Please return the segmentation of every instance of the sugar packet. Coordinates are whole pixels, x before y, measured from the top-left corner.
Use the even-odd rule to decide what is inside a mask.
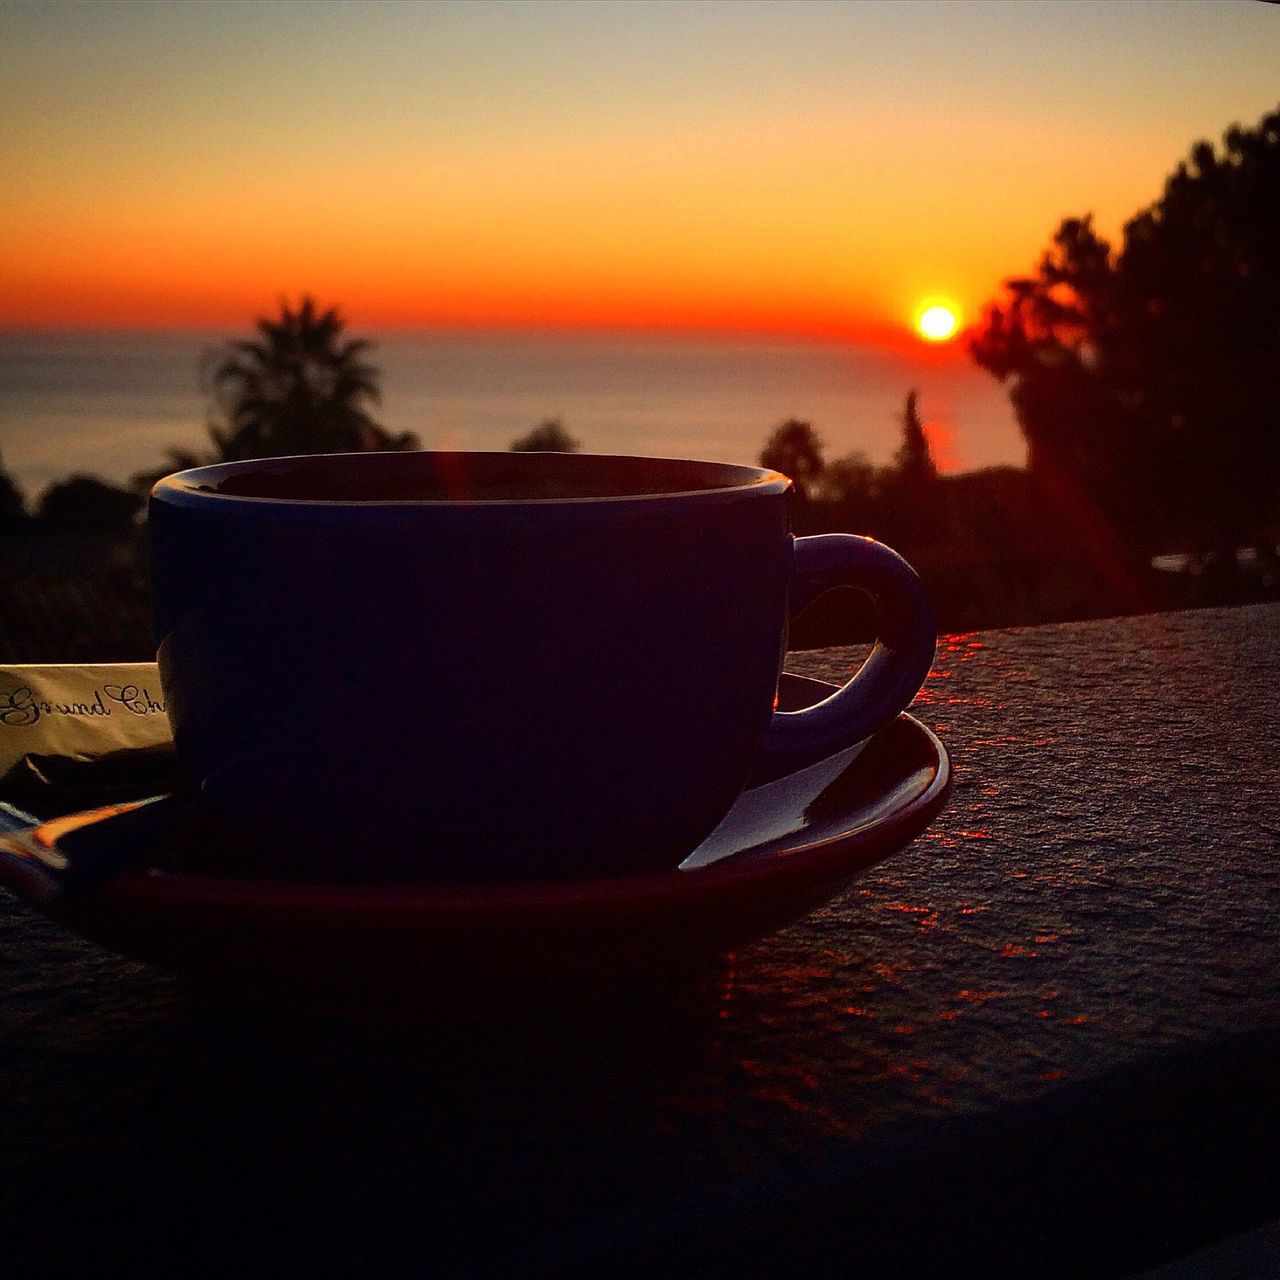
[[[180,779],[157,667],[152,663],[76,665],[0,665],[0,797],[26,803],[39,816],[171,789]]]

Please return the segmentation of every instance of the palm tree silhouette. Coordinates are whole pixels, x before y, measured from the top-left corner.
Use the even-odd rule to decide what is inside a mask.
[[[311,295],[304,295],[295,311],[283,300],[278,318],[258,318],[256,339],[230,341],[206,358],[202,381],[212,396],[218,419],[208,424],[212,452],[175,447],[165,450],[166,465],[137,472],[130,482],[135,491],[145,494],[158,480],[172,472],[224,461],[313,453],[403,450],[420,447],[415,433],[391,434],[374,420],[368,409],[379,404],[378,370],[363,359],[373,344],[363,339],[344,339],[345,323],[336,307],[320,311]]]
[[[418,447],[413,433],[390,434],[375,421],[368,410],[379,403],[378,370],[363,359],[372,345],[364,339],[344,339],[345,322],[335,307],[320,311],[311,295],[304,296],[296,310],[282,301],[279,318],[259,318],[256,338],[230,342],[211,373],[211,391],[223,421],[209,424],[218,461],[306,453],[399,450]]]

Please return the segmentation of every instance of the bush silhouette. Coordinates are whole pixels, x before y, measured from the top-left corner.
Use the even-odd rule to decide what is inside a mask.
[[[0,531],[10,531],[27,526],[29,520],[24,494],[13,477],[4,468],[0,459]]]
[[[789,419],[778,426],[767,440],[759,456],[760,465],[788,476],[794,483],[797,496],[802,500],[808,498],[825,471],[822,442],[810,423],[797,419]]]
[[[546,419],[523,436],[516,439],[509,446],[509,451],[522,452],[577,452],[581,446],[581,442],[568,433],[559,419]]]
[[[142,505],[142,499],[135,493],[87,475],[75,475],[49,486],[39,501],[37,517],[45,528],[62,532],[97,533],[124,536],[132,532],[135,517]]]

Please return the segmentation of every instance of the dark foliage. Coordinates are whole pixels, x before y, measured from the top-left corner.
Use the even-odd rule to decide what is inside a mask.
[[[390,435],[370,416],[369,409],[379,403],[378,371],[363,359],[372,346],[366,339],[344,339],[345,323],[335,307],[320,311],[311,297],[305,295],[296,311],[283,302],[279,318],[258,320],[258,338],[232,342],[212,373],[212,389],[223,421],[211,424],[210,432],[220,460],[291,454],[407,449],[418,445],[414,435]]]
[[[24,494],[14,478],[4,468],[0,460],[0,532],[5,532],[24,527],[29,519]]]
[[[878,488],[881,527],[886,538],[895,545],[916,546],[935,539],[939,530],[938,472],[918,409],[918,393],[913,389],[906,397],[902,419],[903,438],[890,467],[882,474]]]
[[[1248,130],[1235,126],[1226,133],[1221,150],[1200,141],[1169,178],[1161,199],[1128,222],[1118,251],[1096,233],[1090,217],[1064,219],[1033,276],[1006,281],[1004,298],[990,309],[969,347],[976,361],[1008,384],[1018,419],[1030,445],[1030,468],[1064,517],[1123,547],[1216,546],[1225,553],[1259,537],[1276,512],[1280,475],[1280,117],[1279,110]]]
[[[1002,625],[1029,625],[1079,618],[1212,602],[1206,579],[1157,573],[1147,559],[1124,547],[1117,550],[1093,528],[1082,538],[1079,528],[1063,521],[1040,479],[1025,469],[1006,467],[952,476],[939,475],[914,393],[904,402],[901,443],[890,464],[877,469],[858,454],[827,463],[811,427],[789,437],[807,466],[811,485],[807,498],[797,503],[792,524],[799,534],[845,531],[873,536],[902,551],[921,575],[945,632]],[[869,639],[875,633],[871,612],[859,593],[846,591],[823,596],[792,623],[791,644],[801,648]],[[785,463],[780,449],[767,454]],[[771,450],[781,432],[775,432],[766,448]]]
[[[509,446],[509,451],[522,452],[578,452],[582,442],[568,433],[559,419],[546,419],[527,433],[513,441]]]
[[[215,404],[216,419],[207,427],[214,449],[207,454],[180,448],[168,450],[168,466],[133,477],[134,487],[145,493],[157,479],[171,472],[214,462],[287,455],[412,449],[420,446],[414,433],[392,434],[377,423],[369,411],[379,403],[378,370],[364,359],[373,345],[367,340],[345,338],[346,325],[337,308],[319,309],[313,298],[305,295],[296,310],[283,301],[278,318],[260,317],[255,338],[228,342],[209,374],[209,389]]]
[[[761,466],[778,471],[791,478],[795,485],[797,497],[803,502],[809,495],[825,471],[822,442],[810,423],[796,419],[790,419],[779,425],[768,439],[759,456]]]
[[[39,522],[47,529],[61,532],[104,534],[126,537],[133,532],[136,516],[142,505],[142,500],[136,493],[109,484],[95,477],[83,475],[75,475],[49,487],[40,498],[37,515]]]
[[[903,413],[903,441],[894,457],[893,472],[904,485],[915,488],[926,486],[937,479],[938,473],[918,410],[918,392],[912,389],[907,396]]]

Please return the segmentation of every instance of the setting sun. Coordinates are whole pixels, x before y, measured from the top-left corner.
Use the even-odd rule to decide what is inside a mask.
[[[929,304],[918,314],[916,325],[919,333],[928,341],[937,342],[947,341],[957,332],[958,324],[956,313],[951,307],[941,304]]]

